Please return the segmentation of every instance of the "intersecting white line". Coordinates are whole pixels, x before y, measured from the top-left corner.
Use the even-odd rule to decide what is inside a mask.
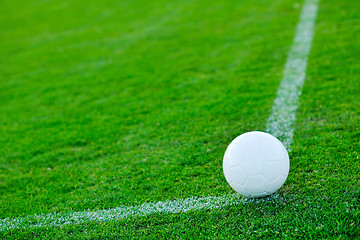
[[[305,78],[308,55],[311,48],[314,32],[314,28],[319,0],[305,0],[294,40],[285,65],[284,75],[277,93],[272,109],[272,113],[268,119],[266,129],[268,132],[281,139],[289,152],[294,130],[294,123],[296,119],[296,112]],[[69,224],[75,224],[87,222],[99,222],[112,221],[131,217],[144,216],[156,213],[178,213],[190,211],[212,209],[262,200],[241,199],[233,194],[216,197],[204,197],[198,198],[194,197],[186,199],[153,203],[145,203],[141,205],[131,206],[126,206],[105,210],[64,213],[36,214],[31,216],[12,218],[7,218],[0,220],[0,231],[7,231],[13,229],[37,227],[57,227]],[[276,200],[279,195],[271,195],[270,199]]]

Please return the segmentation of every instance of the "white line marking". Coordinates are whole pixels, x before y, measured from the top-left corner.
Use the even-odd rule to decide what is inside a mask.
[[[311,48],[314,32],[314,28],[317,12],[319,0],[305,0],[299,22],[297,26],[297,31],[290,51],[287,60],[284,71],[284,75],[277,93],[277,95],[272,108],[272,112],[267,122],[266,131],[279,138],[283,143],[288,151],[291,151],[291,145],[295,128],[294,124],[296,120],[296,113],[299,104],[299,100],[305,79],[308,56]]]
[[[126,206],[105,210],[82,212],[62,213],[38,214],[30,216],[14,218],[14,219],[7,218],[0,220],[0,231],[7,231],[13,229],[41,227],[58,227],[69,224],[77,224],[87,222],[106,222],[118,220],[133,216],[134,217],[145,216],[151,214],[182,213],[190,211],[213,209],[229,206],[250,203],[254,202],[269,201],[269,199],[249,199],[241,198],[234,194],[231,194],[218,197],[204,197],[198,198],[194,197],[186,199],[153,203],[145,203],[141,205],[133,206]],[[269,198],[275,201],[279,202],[279,196],[275,194]]]
[[[294,41],[288,57],[284,72],[284,76],[281,83],[272,109],[272,113],[268,120],[267,131],[281,139],[289,151],[294,129],[293,125],[296,119],[296,112],[305,76],[308,55],[312,44],[314,23],[316,18],[318,4],[318,0],[305,0]],[[240,199],[235,194],[216,197],[189,198],[181,200],[160,202],[156,203],[145,203],[141,205],[125,207],[127,206],[106,210],[82,212],[41,214],[31,216],[12,218],[7,218],[0,220],[0,231],[5,231],[22,228],[62,226],[68,224],[75,224],[87,222],[101,222],[118,220],[128,217],[145,216],[149,214],[160,213],[177,213],[190,211],[211,209],[251,202],[268,201],[269,198],[263,199]],[[277,199],[278,195],[270,195],[270,199]]]

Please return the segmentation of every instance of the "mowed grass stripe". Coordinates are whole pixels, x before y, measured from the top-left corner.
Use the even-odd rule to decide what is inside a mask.
[[[285,67],[284,75],[267,126],[267,130],[281,139],[289,149],[292,139],[292,135],[294,130],[293,124],[296,118],[295,114],[304,81],[308,55],[311,47],[313,36],[313,32],[318,6],[318,0],[305,0],[294,40]],[[225,195],[220,197],[216,197],[190,198],[181,200],[152,203],[145,203],[141,205],[125,207],[125,206],[107,210],[91,211],[67,213],[63,214],[62,213],[42,214],[24,217],[14,218],[6,218],[0,221],[0,231],[5,231],[13,229],[32,227],[38,227],[61,226],[67,224],[74,224],[99,221],[100,222],[111,221],[128,217],[145,216],[149,214],[172,213],[177,213],[203,209],[212,209],[235,204],[246,203],[247,200],[241,200],[235,195]],[[278,195],[274,195],[270,198],[274,199]],[[290,134],[285,132],[290,131]]]

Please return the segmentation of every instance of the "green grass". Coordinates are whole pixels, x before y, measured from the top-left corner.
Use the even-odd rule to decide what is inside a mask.
[[[277,91],[300,12],[299,5],[288,1],[179,1],[87,1],[86,5],[81,1],[5,1],[1,1],[0,32],[0,219],[42,213],[92,210],[198,196],[218,196],[232,192],[222,175],[222,157],[228,143],[239,134],[252,130],[264,130]],[[271,237],[328,238],[355,238],[359,236],[360,116],[360,80],[358,75],[360,50],[357,42],[360,31],[357,1],[340,2],[331,0],[320,2],[314,41],[308,64],[307,76],[297,116],[296,130],[291,155],[291,170],[285,185],[279,190],[279,201],[262,201],[214,210],[192,211],[185,214],[158,214],[109,222],[13,230],[0,233],[5,238],[170,238],[248,238]]]

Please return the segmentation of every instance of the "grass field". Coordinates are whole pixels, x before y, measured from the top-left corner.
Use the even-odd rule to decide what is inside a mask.
[[[34,0],[30,1],[2,0],[0,6],[0,140],[0,219],[4,221],[37,214],[68,213],[135,206],[140,204],[211,196],[218,197],[234,192],[223,177],[222,160],[225,149],[232,139],[244,132],[255,130],[264,131],[278,90],[304,2],[277,0],[208,1],[200,0],[146,1],[142,0],[68,1]],[[355,239],[360,236],[360,79],[359,72],[360,2],[356,0],[341,1],[325,0],[319,3],[312,47],[308,60],[305,82],[296,115],[295,130],[290,155],[290,173],[283,187],[273,196],[257,200],[239,199],[239,204],[210,209],[191,210],[185,213],[156,213],[106,221],[94,221],[58,226],[28,227],[9,229],[0,232],[0,237],[5,239],[128,238],[242,239],[251,238],[308,238]]]

